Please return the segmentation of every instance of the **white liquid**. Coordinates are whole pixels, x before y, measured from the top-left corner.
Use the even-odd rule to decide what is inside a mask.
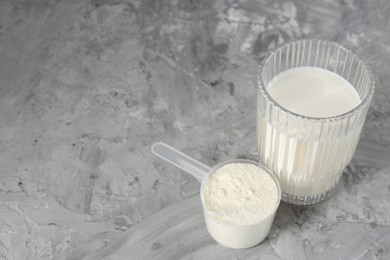
[[[275,213],[280,201],[280,191],[275,179],[271,175],[254,163],[239,162],[225,164],[212,173],[210,178],[206,181],[202,191],[205,220],[209,233],[217,242],[228,247],[235,248],[246,248],[254,246],[262,241],[268,234],[272,225]]]
[[[302,115],[312,117],[330,117],[343,114],[351,110],[360,104],[361,100],[358,94],[352,85],[346,80],[340,76],[334,73],[324,69],[312,67],[301,67],[288,70],[278,75],[269,82],[267,90],[273,99],[283,107],[292,112]]]
[[[342,171],[349,162],[356,148],[361,128],[358,123],[353,129],[353,121],[341,120],[336,125],[319,121],[315,122],[292,117],[285,117],[272,114],[271,119],[264,116],[258,116],[259,153],[262,161],[277,175],[283,192],[294,196],[312,196],[322,194],[332,189],[340,177]],[[270,81],[267,89],[271,97],[284,108],[297,114],[316,118],[338,116],[351,110],[361,102],[358,93],[346,80],[334,73],[323,69],[311,67],[301,67],[288,70],[279,74]]]

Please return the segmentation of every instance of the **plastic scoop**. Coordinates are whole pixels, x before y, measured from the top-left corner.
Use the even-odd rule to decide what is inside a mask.
[[[281,194],[281,190],[278,181],[275,176],[271,173],[263,166],[257,162],[239,159],[226,161],[211,168],[204,164],[164,143],[158,142],[152,145],[151,150],[157,156],[167,161],[195,177],[198,181],[202,183],[200,193],[205,220],[208,232],[218,243],[231,248],[248,248],[256,245],[265,239],[271,228],[275,214],[280,202]],[[205,204],[204,193],[204,189],[212,174],[218,169],[230,163],[245,164],[250,164],[255,165],[261,169],[260,173],[265,174],[269,174],[277,187],[278,197],[277,203],[267,216],[255,223],[250,225],[235,225],[222,222],[215,217],[207,208]]]
[[[200,182],[202,182],[204,178],[208,175],[211,169],[210,167],[181,152],[170,146],[166,144],[161,142],[157,142],[152,145],[151,150],[154,154],[181,169],[190,174],[194,177]]]

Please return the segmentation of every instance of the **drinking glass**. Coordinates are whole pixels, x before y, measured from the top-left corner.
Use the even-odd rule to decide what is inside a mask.
[[[260,159],[278,178],[282,192],[282,200],[288,203],[299,205],[308,205],[317,203],[331,196],[343,170],[351,160],[356,148],[374,90],[374,79],[370,69],[360,58],[347,49],[335,42],[313,39],[296,41],[282,45],[273,51],[263,60],[258,73],[257,126],[258,149]],[[337,74],[345,79],[353,86],[360,97],[361,103],[349,112],[337,116],[320,118],[305,116],[289,111],[273,100],[267,90],[268,84],[275,76],[284,71],[298,67],[314,67],[326,69]]]

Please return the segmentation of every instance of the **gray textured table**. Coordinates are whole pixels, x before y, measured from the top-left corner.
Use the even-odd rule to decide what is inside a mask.
[[[90,1],[45,1],[0,1],[0,259],[268,259],[390,259],[390,55],[390,2],[385,0],[371,1],[297,1],[177,1],[94,0]],[[196,180],[151,155],[150,146],[155,141],[165,141],[211,166],[226,159],[237,158],[256,159],[255,117],[256,113],[256,66],[268,51],[279,44],[299,38],[320,38],[338,41],[362,56],[372,68],[377,83],[376,91],[355,156],[344,172],[335,194],[331,199],[311,207],[296,207],[282,203],[268,239],[258,246],[247,250],[231,250],[219,245],[210,238],[205,228],[199,198],[199,185]]]

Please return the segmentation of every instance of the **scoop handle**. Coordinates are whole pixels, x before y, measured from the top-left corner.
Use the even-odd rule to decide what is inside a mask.
[[[209,172],[211,168],[204,164],[183,153],[168,145],[161,142],[157,142],[152,145],[151,150],[154,154],[181,169],[190,174],[194,177],[200,182],[206,177]]]

